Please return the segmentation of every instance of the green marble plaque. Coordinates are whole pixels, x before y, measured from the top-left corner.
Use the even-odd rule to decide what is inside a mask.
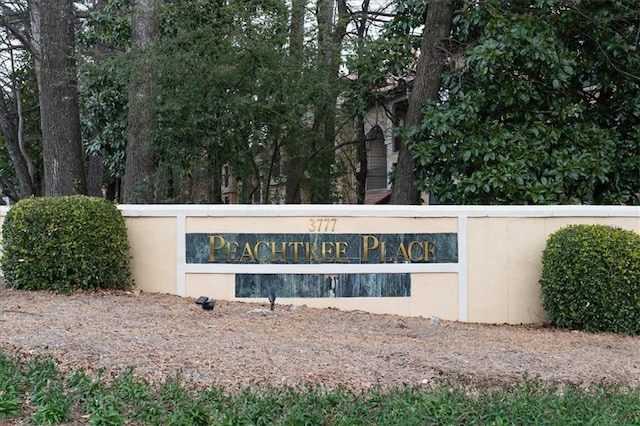
[[[361,234],[318,233],[266,234],[222,233],[186,233],[186,262],[192,264],[212,263],[217,264],[374,264],[397,263],[458,263],[458,242],[456,233]]]
[[[272,291],[278,297],[320,298],[341,297],[411,297],[411,278],[409,273],[390,274],[380,273],[378,274],[237,274],[235,284],[235,296],[241,298],[267,298]]]

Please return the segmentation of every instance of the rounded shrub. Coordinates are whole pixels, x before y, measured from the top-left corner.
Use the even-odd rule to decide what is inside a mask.
[[[130,269],[129,244],[124,220],[120,212],[113,203],[103,199],[78,195],[62,197],[34,197],[20,201],[7,212],[2,228],[2,242],[3,250],[1,265],[7,284],[15,288],[30,290],[49,290],[65,293],[75,290],[96,290],[102,288],[126,289],[132,286]]]
[[[604,225],[570,225],[550,235],[542,259],[543,270],[540,282],[543,296],[543,306],[547,313],[552,324],[559,327],[584,330],[592,332],[603,331],[625,334],[640,334],[640,235],[631,231]]]

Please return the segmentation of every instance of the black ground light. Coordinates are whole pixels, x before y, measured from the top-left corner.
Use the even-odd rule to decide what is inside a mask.
[[[204,310],[213,310],[215,306],[216,301],[215,300],[211,300],[206,296],[201,296],[196,299],[195,303],[199,305],[201,305]]]
[[[268,297],[269,298],[270,306],[270,310],[273,311],[274,311],[274,309],[276,297],[275,291],[271,290]]]

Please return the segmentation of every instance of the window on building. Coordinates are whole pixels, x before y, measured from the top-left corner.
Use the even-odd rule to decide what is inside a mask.
[[[366,138],[367,154],[367,181],[366,190],[387,189],[387,158],[386,147],[384,139],[384,134],[382,130],[379,126],[375,126],[368,134]]]

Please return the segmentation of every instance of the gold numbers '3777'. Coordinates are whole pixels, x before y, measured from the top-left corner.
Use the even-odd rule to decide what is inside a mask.
[[[337,218],[329,218],[324,217],[320,218],[309,218],[309,232],[318,232],[316,233],[325,232],[335,232],[336,225],[337,221]]]

